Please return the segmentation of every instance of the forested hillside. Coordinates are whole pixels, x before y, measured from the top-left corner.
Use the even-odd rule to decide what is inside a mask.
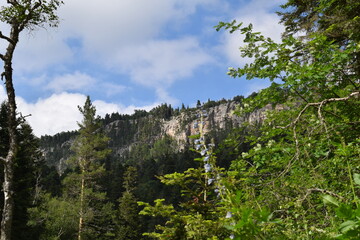
[[[143,110],[137,110],[133,115],[122,115],[118,113],[107,114],[103,119],[99,119],[102,124],[102,130],[109,138],[108,147],[112,150],[111,155],[112,161],[126,164],[132,161],[130,155],[138,155],[134,153],[141,148],[148,148],[143,150],[147,152],[156,145],[164,144],[162,147],[168,151],[179,152],[190,147],[191,140],[188,138],[196,133],[194,126],[198,120],[196,116],[203,111],[209,112],[204,119],[206,134],[218,142],[221,142],[229,133],[232,129],[249,122],[262,122],[265,109],[254,112],[241,117],[234,113],[241,104],[243,97],[239,96],[233,100],[209,101],[199,107],[192,108],[174,109],[166,104],[157,107],[147,112]],[[41,145],[46,161],[49,166],[56,166],[60,175],[66,169],[66,161],[72,154],[70,149],[72,144],[78,133],[74,131],[72,132],[64,132],[51,136],[43,136],[40,140]],[[168,139],[167,143],[160,143],[164,138]]]
[[[131,116],[113,112],[100,119],[89,96],[79,110],[82,116],[78,131],[61,133],[37,139],[23,116],[17,118],[17,128],[12,128],[8,117],[13,112],[7,103],[2,105],[0,119],[0,156],[3,163],[9,151],[13,133],[18,139],[17,151],[13,158],[14,179],[13,183],[14,207],[12,239],[157,239],[168,240],[197,239],[360,239],[360,26],[360,2],[356,0],[308,1],[288,0],[278,12],[285,30],[279,43],[255,31],[250,23],[219,22],[216,30],[242,34],[244,46],[240,48],[241,56],[252,60],[243,66],[229,68],[228,75],[235,78],[271,80],[271,86],[247,97],[238,96],[231,100],[198,102],[196,108],[176,108],[165,103],[149,111],[137,110]],[[3,190],[5,201],[8,192]],[[6,217],[6,207],[1,215]]]
[[[190,168],[197,168],[202,165],[193,160],[202,155],[196,152],[193,138],[199,133],[199,126],[203,126],[202,133],[211,142],[218,147],[217,153],[219,165],[227,168],[230,164],[230,159],[234,157],[232,147],[221,146],[224,139],[236,128],[250,124],[260,125],[265,115],[265,108],[241,117],[235,113],[242,104],[243,97],[237,96],[233,100],[209,101],[194,108],[184,108],[177,111],[165,104],[148,111],[138,111],[131,115],[123,115],[116,113],[106,115],[104,119],[93,117],[93,121],[98,122],[99,126],[95,132],[106,138],[106,149],[110,150],[101,160],[96,168],[104,171],[96,181],[97,189],[101,189],[101,199],[107,203],[109,207],[104,214],[97,217],[102,218],[113,218],[109,223],[113,224],[108,228],[97,223],[93,226],[84,225],[84,231],[94,231],[98,228],[102,229],[102,235],[109,234],[120,239],[140,239],[143,232],[154,230],[154,224],[163,222],[162,218],[153,219],[137,216],[140,209],[136,204],[137,201],[151,202],[158,198],[167,198],[170,203],[178,204],[178,200],[181,196],[180,189],[166,186],[161,183],[158,177],[175,172],[183,172]],[[40,140],[40,147],[44,160],[51,171],[44,173],[51,183],[51,190],[46,183],[46,191],[40,191],[38,198],[39,204],[46,209],[34,208],[30,211],[33,217],[39,217],[46,213],[53,204],[67,204],[68,200],[62,199],[69,194],[70,180],[77,171],[77,167],[73,165],[76,143],[82,135],[81,131],[59,133],[53,136],[43,136]],[[68,216],[57,220],[59,225],[44,226],[44,230],[48,228],[49,234],[54,234],[62,228],[62,221],[75,220],[75,216],[69,208]],[[70,236],[76,232],[76,225],[62,233],[61,237]],[[49,219],[38,219],[38,221],[54,221],[53,216]],[[128,229],[124,232],[115,228]],[[136,221],[141,221],[141,227]],[[200,123],[199,115],[203,118]],[[54,213],[54,217],[61,213]],[[94,149],[100,150],[98,146]],[[266,108],[271,109],[271,105]]]

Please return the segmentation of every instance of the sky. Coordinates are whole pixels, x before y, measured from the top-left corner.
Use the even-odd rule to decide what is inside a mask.
[[[240,58],[239,48],[242,44],[240,33],[230,34],[225,31],[217,32],[214,27],[221,21],[228,22],[234,19],[245,24],[253,23],[255,31],[260,31],[266,36],[279,40],[283,29],[275,12],[284,0],[101,0],[64,0],[65,4],[59,10],[60,24],[58,28],[40,28],[31,32],[23,31],[13,59],[14,81],[19,111],[25,116],[31,114],[27,119],[37,136],[55,134],[63,131],[76,130],[82,118],[77,106],[83,106],[86,96],[90,97],[96,107],[98,115],[103,116],[107,113],[118,112],[122,114],[132,114],[135,108],[149,110],[158,105],[164,103],[177,107],[183,104],[193,107],[199,99],[202,103],[210,100],[230,99],[238,95],[246,96],[269,85],[269,81],[256,79],[251,81],[241,78],[233,79],[226,74],[229,67],[241,67],[250,60]],[[3,83],[0,87],[0,102],[6,99]],[[10,28],[1,22],[0,29],[5,35]],[[6,43],[0,41],[0,51],[4,52]]]

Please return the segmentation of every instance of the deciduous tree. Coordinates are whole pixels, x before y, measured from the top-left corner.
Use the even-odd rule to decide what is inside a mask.
[[[237,179],[237,183],[230,185],[228,189],[238,196],[235,202],[229,197],[229,202],[236,224],[233,230],[236,237],[250,236],[245,223],[250,222],[252,228],[260,230],[251,235],[255,240],[263,236],[269,239],[283,238],[292,239],[302,239],[316,237],[320,239],[329,239],[337,234],[338,217],[352,221],[351,228],[344,226],[350,222],[345,222],[339,226],[344,237],[349,235],[359,237],[359,230],[355,230],[355,223],[352,213],[360,211],[352,178],[357,179],[360,160],[359,151],[360,87],[358,58],[360,47],[356,28],[352,33],[348,32],[357,22],[359,18],[358,3],[350,1],[296,1],[290,0],[283,6],[289,11],[282,15],[287,29],[280,44],[254,31],[252,25],[245,26],[234,21],[230,23],[220,23],[218,29],[225,28],[232,32],[239,31],[245,35],[245,46],[241,48],[241,57],[251,57],[254,61],[239,68],[230,68],[228,74],[233,77],[238,77],[270,79],[273,83],[270,87],[261,91],[255,96],[246,99],[240,113],[244,114],[271,104],[275,109],[266,113],[266,119],[256,134],[246,136],[245,140],[251,148],[239,156],[232,164],[233,174]],[[322,198],[324,194],[348,204],[334,214],[323,204]],[[273,218],[279,218],[280,223],[259,221],[258,214],[268,207]],[[297,33],[305,30],[305,37],[299,37]],[[349,214],[345,217],[346,207]],[[246,222],[243,216],[247,213]],[[331,197],[325,197],[328,202]]]

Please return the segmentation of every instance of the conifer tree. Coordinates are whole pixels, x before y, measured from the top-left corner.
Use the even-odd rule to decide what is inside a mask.
[[[123,186],[125,190],[122,195],[119,199],[118,215],[117,234],[117,239],[137,240],[141,239],[141,231],[140,216],[138,215],[139,209],[137,203],[137,199],[134,194],[137,176],[137,170],[135,167],[129,166],[124,174],[123,181]]]
[[[80,128],[79,135],[76,139],[72,147],[74,155],[70,162],[78,172],[71,174],[65,179],[65,183],[68,187],[67,192],[70,196],[78,199],[79,204],[78,239],[80,240],[86,238],[85,235],[92,234],[94,228],[102,227],[93,222],[99,220],[102,213],[100,208],[104,207],[106,205],[100,203],[105,200],[105,193],[101,191],[99,184],[100,178],[104,175],[105,169],[102,161],[111,151],[107,148],[108,138],[101,132],[99,119],[96,115],[96,110],[88,96],[83,107],[79,107],[79,110],[83,116],[82,122],[78,123]]]
[[[36,172],[41,166],[41,154],[39,150],[39,140],[33,135],[31,127],[25,122],[21,122],[17,131],[19,142],[19,148],[15,159],[14,174],[14,192],[15,190],[14,199],[15,206],[14,208],[13,221],[14,225],[12,229],[12,238],[17,240],[28,239],[33,235],[32,229],[26,224],[29,218],[27,210],[34,205],[34,198],[36,194],[34,196],[36,181]],[[6,155],[9,147],[8,142],[9,138],[9,134],[7,130],[7,123],[8,109],[6,103],[3,103],[0,108],[0,156]],[[2,184],[4,180],[0,179],[0,183]]]

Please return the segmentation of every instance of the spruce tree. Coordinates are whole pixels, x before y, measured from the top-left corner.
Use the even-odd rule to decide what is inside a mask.
[[[117,239],[122,239],[137,240],[142,239],[141,232],[140,216],[138,215],[139,209],[137,203],[137,199],[134,194],[137,176],[137,170],[135,167],[129,166],[124,174],[123,181],[123,186],[125,190],[122,195],[119,199],[118,215],[117,232],[116,230]]]

